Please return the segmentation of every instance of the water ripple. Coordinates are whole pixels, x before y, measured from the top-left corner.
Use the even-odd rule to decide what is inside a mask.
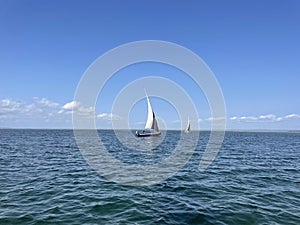
[[[203,174],[198,171],[198,165],[209,137],[209,132],[202,132],[196,151],[188,163],[172,177],[160,184],[148,187],[132,187],[122,186],[108,181],[92,170],[82,156],[76,145],[72,131],[66,130],[0,130],[0,224],[126,224],[211,224],[215,225],[234,224],[283,224],[300,225],[300,134],[294,133],[275,133],[227,132],[223,146],[216,160]],[[148,151],[133,151],[126,148],[116,141],[113,131],[99,131],[101,136],[112,154],[125,162],[146,165],[160,161],[169,156],[178,139],[179,132],[168,132],[160,146],[156,147],[150,155]]]

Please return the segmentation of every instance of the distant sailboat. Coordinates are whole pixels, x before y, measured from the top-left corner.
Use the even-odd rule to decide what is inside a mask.
[[[156,118],[155,119],[155,114],[152,109],[150,101],[146,92],[145,90],[145,92],[146,96],[148,105],[148,116],[145,128],[142,132],[136,131],[136,136],[139,137],[157,136],[158,136],[162,133],[159,130]]]
[[[191,131],[190,125],[190,121],[188,117],[188,121],[187,126],[184,132],[186,133],[190,133]]]

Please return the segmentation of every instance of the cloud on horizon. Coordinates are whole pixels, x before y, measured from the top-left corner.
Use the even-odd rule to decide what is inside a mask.
[[[120,116],[110,113],[98,113],[96,117],[98,118],[107,120],[112,121],[120,120],[121,118]]]
[[[56,102],[51,101],[45,98],[34,97],[30,102],[27,102],[18,100],[4,99],[0,100],[0,127],[17,127],[21,126],[28,127],[35,123],[39,124],[39,126],[48,126],[55,123],[55,126],[70,127],[71,125],[71,117],[72,113],[79,113],[84,116],[92,116],[96,115],[96,118],[106,121],[116,120],[121,118],[117,115],[114,115],[110,113],[100,113],[96,114],[94,107],[84,107],[78,102],[74,101],[68,102],[62,105]]]
[[[92,107],[83,107],[80,102],[74,101],[72,101],[67,103],[60,107],[62,108],[57,112],[60,114],[67,114],[78,113],[83,116],[93,116],[95,113],[95,109]]]
[[[232,121],[243,122],[278,122],[288,120],[296,119],[300,119],[300,115],[298,114],[290,114],[285,116],[279,117],[273,114],[266,114],[268,115],[252,116],[244,116],[236,117],[238,116],[231,117],[228,119]]]
[[[35,122],[38,122],[39,126],[43,126],[47,127],[53,125],[59,127],[71,127],[72,113],[79,113],[84,116],[94,116],[98,122],[106,122],[107,125],[112,121],[121,119],[121,116],[106,112],[96,112],[95,108],[91,107],[83,107],[80,102],[72,101],[62,104],[43,98],[34,97],[30,102],[21,101],[17,100],[5,99],[0,100],[0,127],[28,127]],[[300,114],[293,113],[283,116],[277,116],[273,114],[269,114],[256,116],[233,116],[228,118],[227,121],[236,124],[258,124],[264,122],[271,122],[300,121]],[[203,119],[201,118],[195,120],[196,122],[205,123],[210,123],[213,119],[217,121],[225,118],[210,118]],[[180,124],[179,120],[169,122],[175,124]]]

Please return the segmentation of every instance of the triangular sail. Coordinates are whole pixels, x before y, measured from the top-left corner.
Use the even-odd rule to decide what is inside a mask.
[[[186,130],[189,131],[190,131],[190,123],[188,123]]]
[[[159,131],[157,123],[154,112],[153,112],[150,101],[146,92],[147,103],[148,105],[148,115],[146,124],[145,129],[151,129],[149,130]]]
[[[147,93],[146,95],[148,106],[148,115],[146,124],[145,129],[150,129],[152,128],[153,120],[153,112],[149,99]]]
[[[191,130],[190,125],[190,121],[188,117],[188,121],[187,126],[185,132],[190,132]]]
[[[155,117],[154,111],[153,113],[153,121],[151,129],[153,129],[155,131],[159,131],[157,121]]]

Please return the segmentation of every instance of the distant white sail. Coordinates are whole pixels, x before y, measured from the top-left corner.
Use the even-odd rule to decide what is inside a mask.
[[[188,120],[187,126],[185,132],[186,133],[187,133],[191,132],[190,123],[189,117]]]

